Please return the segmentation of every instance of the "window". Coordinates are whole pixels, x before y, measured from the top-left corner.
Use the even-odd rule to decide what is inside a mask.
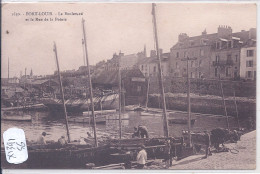
[[[191,67],[195,66],[194,65],[194,61],[191,61]]]
[[[250,61],[246,61],[246,67],[253,67],[253,60],[248,60]]]
[[[156,72],[156,66],[154,66],[153,71],[154,72]]]
[[[238,76],[238,72],[236,70],[234,73],[234,78],[237,78]]]
[[[190,78],[193,78],[193,72],[190,73]]]
[[[201,49],[200,52],[200,56],[204,56],[204,50]]]
[[[137,86],[137,92],[141,92],[141,86]]]
[[[228,48],[231,48],[232,44],[231,45],[231,41],[228,41]]]
[[[235,62],[238,62],[238,55],[235,55]]]
[[[220,47],[220,43],[218,42],[216,42],[216,49],[219,49]]]
[[[232,63],[232,59],[231,55],[227,55],[227,63],[230,65]]]
[[[141,70],[142,68],[142,72],[144,68],[143,64]]]
[[[252,76],[252,72],[251,71],[247,71],[246,74],[247,78],[251,78]]]
[[[184,54],[184,58],[188,57],[187,56],[187,52],[185,50]]]
[[[230,75],[230,68],[228,67],[226,67],[226,77],[229,77]]]
[[[179,52],[176,52],[176,58],[179,58]]]
[[[219,69],[215,68],[215,77],[219,76],[218,75],[218,70]]]
[[[217,55],[215,61],[218,62],[219,62],[219,57],[220,59],[219,55]]]
[[[176,62],[176,68],[179,68],[178,62]]]
[[[199,60],[199,66],[200,68],[203,62],[202,60]]]
[[[254,50],[247,50],[247,57],[250,57],[254,56]]]
[[[201,72],[199,72],[199,78],[201,78]]]

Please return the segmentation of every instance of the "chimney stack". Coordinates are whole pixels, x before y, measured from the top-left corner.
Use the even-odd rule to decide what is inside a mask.
[[[189,38],[189,36],[185,33],[181,33],[180,35],[179,33],[178,40],[180,42],[182,42]]]
[[[232,28],[229,26],[225,25],[221,26],[221,24],[218,28],[218,33],[217,33],[219,38],[223,38],[228,39],[232,36]]]
[[[150,57],[156,57],[156,51],[155,50],[151,50],[150,53]]]

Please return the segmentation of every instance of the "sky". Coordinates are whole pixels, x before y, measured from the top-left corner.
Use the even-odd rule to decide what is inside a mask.
[[[4,78],[8,76],[8,59],[9,57],[10,77],[16,76],[20,77],[20,72],[25,73],[25,67],[28,75],[32,68],[34,75],[41,75],[52,74],[57,69],[53,49],[53,43],[56,42],[60,68],[62,71],[67,70],[77,69],[84,64],[82,41],[83,34],[81,20],[85,19],[89,63],[93,65],[102,60],[110,59],[114,53],[122,52],[127,55],[143,51],[145,45],[149,56],[150,50],[154,48],[152,16],[150,3],[12,3],[10,4],[2,4],[2,28],[1,39],[2,43],[1,58],[1,77]],[[176,44],[179,33],[186,33],[190,36],[200,35],[206,28],[207,34],[216,33],[219,25],[228,25],[236,32],[252,28],[256,28],[256,17],[257,13],[255,4],[235,3],[175,3],[157,3],[156,7],[159,47],[163,49],[163,52],[169,52],[171,47]],[[42,19],[47,18],[66,18],[67,21],[24,21],[28,18],[34,19],[37,17]],[[25,12],[52,12],[52,15],[46,16],[28,16]],[[83,13],[83,15],[75,16],[57,15],[66,12]],[[16,16],[19,12],[21,16]]]

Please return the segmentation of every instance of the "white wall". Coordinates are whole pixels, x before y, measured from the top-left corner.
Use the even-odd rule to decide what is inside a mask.
[[[248,47],[246,48],[241,48],[240,63],[240,77],[244,79],[252,79],[253,81],[254,77],[254,71],[256,71],[256,47]],[[252,57],[247,57],[247,50],[254,50],[254,53]],[[250,60],[253,60],[253,67],[246,67],[246,62]],[[252,71],[252,76],[251,78],[247,78],[246,74],[247,72],[248,71]]]

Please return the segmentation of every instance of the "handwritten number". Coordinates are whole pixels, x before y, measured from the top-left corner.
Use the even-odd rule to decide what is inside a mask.
[[[9,150],[9,149],[12,150],[16,148],[7,146],[6,149]]]
[[[16,148],[20,151],[23,150],[25,148],[25,144],[26,143],[22,142],[19,144],[16,142],[17,145],[21,147],[20,148],[18,147]]]
[[[16,142],[7,142],[8,147],[9,146],[14,146],[12,145]]]
[[[11,157],[16,158],[14,155],[15,154],[10,154],[12,155],[8,155],[9,159],[9,161]]]

